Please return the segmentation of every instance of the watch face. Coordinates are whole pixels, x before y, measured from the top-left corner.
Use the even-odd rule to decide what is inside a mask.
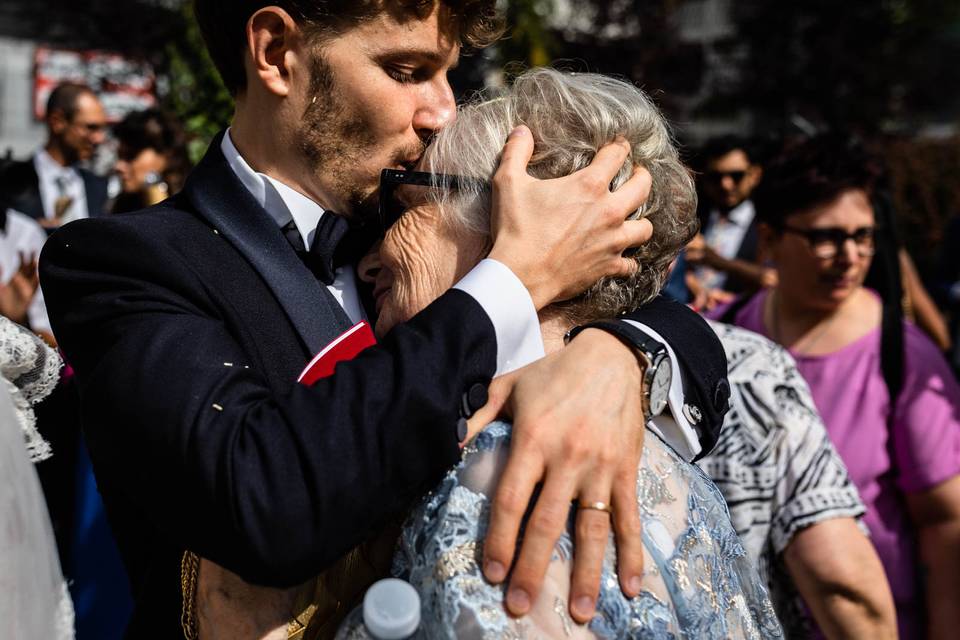
[[[668,400],[672,377],[671,365],[669,359],[665,358],[655,364],[656,368],[650,384],[650,394],[649,392],[650,406],[649,408],[651,416],[656,416],[661,414],[666,407]]]

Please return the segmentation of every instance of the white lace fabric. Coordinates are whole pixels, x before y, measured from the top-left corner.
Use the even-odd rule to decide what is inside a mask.
[[[49,443],[44,440],[36,429],[36,420],[32,407],[50,394],[58,383],[62,361],[56,353],[34,334],[4,317],[0,317],[0,374],[5,388],[9,391],[15,416],[22,432],[30,460],[35,463],[49,458],[52,454]]]
[[[37,432],[32,406],[51,392],[56,385],[61,364],[58,356],[37,337],[5,318],[0,317],[0,413],[0,638],[47,638],[65,640],[74,638],[74,614],[71,600],[62,575],[45,501],[33,463],[51,456],[50,447]]]
[[[511,429],[507,423],[496,422],[488,426],[465,450],[462,462],[448,474],[443,482],[413,510],[404,528],[394,562],[393,575],[407,580],[420,592],[422,608],[421,637],[454,640],[522,640],[538,638],[571,638],[604,640],[680,638],[757,640],[783,637],[769,598],[737,537],[720,494],[700,470],[682,459],[652,432],[647,433],[637,486],[637,499],[643,525],[644,569],[641,595],[627,600],[619,587],[614,539],[608,540],[596,616],[586,625],[578,625],[568,616],[568,597],[574,552],[573,508],[567,530],[556,547],[541,591],[529,615],[514,620],[505,612],[503,586],[488,584],[482,575],[480,556],[492,499],[509,451]]]

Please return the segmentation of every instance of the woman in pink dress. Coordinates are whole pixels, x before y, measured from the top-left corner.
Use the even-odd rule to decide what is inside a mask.
[[[956,638],[960,623],[960,388],[937,347],[914,324],[902,323],[902,359],[881,348],[883,305],[879,296],[862,285],[876,253],[877,219],[872,201],[874,180],[865,158],[845,145],[823,139],[804,143],[770,165],[756,200],[762,242],[780,274],[778,285],[715,315],[767,336],[789,349],[808,384],[834,444],[845,462],[867,508],[864,520],[889,578],[897,609],[901,638]],[[882,350],[889,372],[885,379],[881,362]]]

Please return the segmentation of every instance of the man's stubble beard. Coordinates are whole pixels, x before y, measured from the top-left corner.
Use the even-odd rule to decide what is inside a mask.
[[[310,92],[313,99],[304,112],[299,129],[298,146],[311,170],[317,175],[321,175],[350,210],[336,213],[362,223],[378,223],[378,188],[379,170],[375,176],[358,176],[354,173],[356,166],[362,166],[372,150],[376,149],[378,141],[372,133],[374,129],[361,113],[338,100],[338,93],[333,71],[319,53],[312,56]],[[410,157],[410,149],[398,149],[390,162],[391,167]],[[426,145],[422,142],[414,153],[419,157]]]

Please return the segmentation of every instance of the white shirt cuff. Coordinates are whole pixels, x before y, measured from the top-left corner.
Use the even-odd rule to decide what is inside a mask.
[[[686,417],[683,410],[684,404],[684,399],[682,375],[675,353],[669,343],[659,334],[648,326],[639,322],[631,320],[622,320],[631,324],[665,345],[670,357],[672,378],[668,398],[668,405],[671,416],[665,413],[655,417],[646,426],[656,433],[683,458],[688,461],[692,461],[702,450],[698,432]]]
[[[486,312],[494,326],[497,343],[497,376],[512,372],[545,356],[538,315],[529,292],[516,275],[505,265],[495,260],[484,259],[453,287],[472,296]]]

